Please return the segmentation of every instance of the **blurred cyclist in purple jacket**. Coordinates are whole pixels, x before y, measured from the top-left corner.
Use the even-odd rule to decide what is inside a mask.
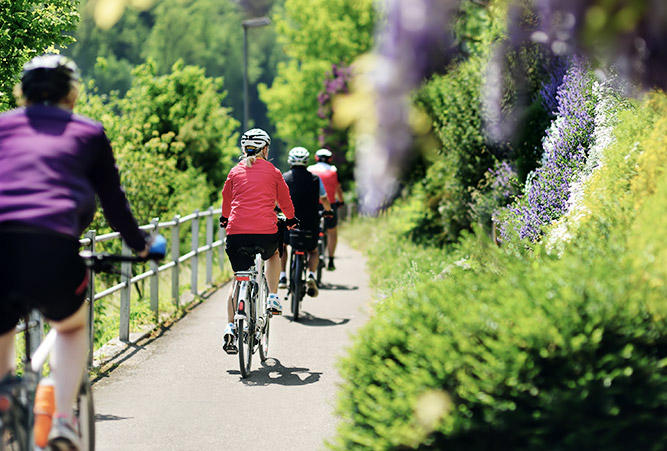
[[[52,356],[52,368],[55,380],[56,410],[49,439],[50,445],[56,449],[80,449],[79,440],[72,426],[72,408],[87,357],[86,308],[83,303],[88,282],[85,267],[79,255],[78,239],[93,219],[97,194],[110,225],[118,230],[131,248],[142,256],[148,253],[147,235],[139,229],[122,188],[110,143],[101,124],[72,112],[78,94],[79,72],[74,62],[60,55],[49,54],[37,57],[25,64],[20,87],[23,106],[0,115],[0,383],[13,367],[13,347],[15,326],[22,315],[33,308],[38,308],[58,332]]]

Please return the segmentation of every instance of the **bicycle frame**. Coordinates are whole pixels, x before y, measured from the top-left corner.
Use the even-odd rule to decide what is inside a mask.
[[[247,271],[237,271],[235,275],[234,304],[235,314],[234,319],[239,351],[239,361],[242,377],[247,378],[250,374],[252,356],[259,348],[261,361],[265,361],[268,356],[268,342],[269,322],[271,315],[266,309],[265,300],[268,295],[268,288],[264,273],[264,263],[259,252],[255,257],[255,265]]]
[[[35,422],[33,408],[39,382],[41,378],[43,367],[56,341],[57,331],[52,328],[34,352],[31,352],[30,336],[29,329],[35,325],[28,315],[24,319],[23,323],[17,327],[16,333],[24,332],[25,353],[24,358],[24,374],[20,376],[9,376],[2,382],[0,396],[0,451],[4,451],[5,446],[9,445],[11,451],[36,451],[33,429]],[[94,407],[88,374],[85,369],[75,401],[74,411],[78,421],[78,432],[81,439],[82,451],[95,451]],[[122,255],[114,255],[84,251],[79,254],[90,271],[109,271],[108,262],[123,262],[146,261],[147,258]],[[152,254],[148,257],[153,260],[162,258],[165,254]],[[86,302],[90,311],[92,308],[92,295]],[[90,337],[91,321],[87,321],[88,332],[86,336]],[[43,326],[40,320],[38,327]],[[90,314],[86,317],[91,318]]]
[[[320,224],[318,240],[318,265],[316,274],[317,280],[318,285],[321,285],[323,269],[325,268],[325,252],[327,251],[328,237],[324,219],[320,211]]]
[[[6,435],[4,436],[6,428],[12,426],[12,437],[11,450],[37,450],[33,433],[35,418],[33,410],[38,384],[41,379],[44,365],[56,341],[57,333],[56,329],[51,329],[35,350],[31,353],[31,343],[29,329],[33,327],[41,327],[41,321],[31,321],[29,315],[24,318],[23,324],[17,326],[16,333],[24,333],[24,375],[12,377],[9,382],[10,388],[9,392],[0,393],[0,405],[4,404],[9,407],[5,409],[0,408],[0,451],[4,451]],[[87,370],[83,376],[79,393],[76,400],[78,413],[81,409],[81,398],[85,397],[85,408],[89,410],[85,418],[80,419],[80,432],[82,436],[82,451],[94,451],[94,425],[89,422],[94,420],[94,416]]]

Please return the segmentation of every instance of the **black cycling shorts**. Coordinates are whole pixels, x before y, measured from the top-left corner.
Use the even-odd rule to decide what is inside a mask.
[[[226,240],[226,252],[229,258],[232,268],[234,272],[249,270],[254,263],[254,255],[250,256],[245,253],[239,252],[239,249],[243,247],[251,247],[258,246],[265,250],[261,255],[263,260],[267,260],[273,256],[278,249],[280,238],[278,233],[275,234],[241,234],[227,235]]]
[[[88,280],[86,268],[79,254],[79,243],[76,238],[47,231],[36,231],[14,230],[0,225],[0,247],[2,254],[0,261],[0,335],[9,332],[16,326],[19,320],[33,309],[38,309],[48,320],[59,321],[67,318],[76,312],[84,302]]]

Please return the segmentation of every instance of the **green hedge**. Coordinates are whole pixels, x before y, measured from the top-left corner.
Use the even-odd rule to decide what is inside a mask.
[[[667,227],[667,97],[660,93],[621,118],[616,144],[607,149],[603,164],[588,181],[585,198],[590,213],[572,231],[573,237],[560,256],[539,245],[531,253],[519,246],[496,247],[480,233],[466,235],[455,248],[444,251],[418,247],[409,241],[392,239],[394,232],[402,233],[420,206],[409,204],[373,222],[379,236],[367,252],[376,290],[385,296],[372,319],[358,333],[340,367],[344,382],[338,406],[342,421],[332,449],[509,449],[552,450],[563,449],[654,450],[667,449]],[[411,267],[422,268],[409,277]]]

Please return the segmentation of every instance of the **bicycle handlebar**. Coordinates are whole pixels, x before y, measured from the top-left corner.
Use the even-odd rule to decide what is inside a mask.
[[[166,253],[166,239],[160,233],[154,237],[148,252],[147,256],[143,257],[135,255],[130,255],[112,254],[104,252],[96,253],[86,250],[80,252],[79,254],[82,258],[87,266],[97,271],[109,272],[111,268],[110,263],[127,262],[145,262],[151,260],[157,261],[165,257]]]

